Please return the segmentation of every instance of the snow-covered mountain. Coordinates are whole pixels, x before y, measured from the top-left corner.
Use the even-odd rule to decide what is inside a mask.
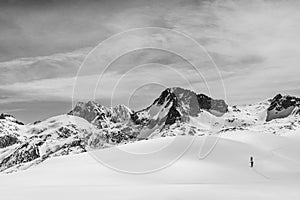
[[[145,109],[134,113],[135,116],[133,117],[137,123],[143,122],[152,119],[157,119],[157,117],[161,117],[159,118],[164,121],[160,123],[170,124],[174,124],[176,120],[184,121],[188,121],[190,116],[194,117],[204,110],[209,112],[214,115],[220,116],[227,112],[228,106],[224,100],[216,100],[209,97],[203,94],[196,94],[195,92],[177,87],[175,88],[169,88],[163,91],[159,97],[154,101],[154,103]]]
[[[13,145],[17,143],[20,143],[23,139],[20,134],[20,131],[22,127],[24,124],[20,122],[15,118],[11,115],[3,113],[0,116],[0,149],[3,148]]]
[[[96,127],[99,131],[93,134],[89,140],[88,144],[90,148],[103,148],[108,146],[113,145],[135,141],[139,132],[140,127],[132,122],[131,117],[133,111],[123,105],[118,105],[112,108],[108,108],[97,103],[92,101],[86,103],[82,102],[78,102],[72,110],[67,114],[71,116],[76,116],[82,118],[86,120]]]
[[[278,94],[271,100],[269,101],[271,102],[267,113],[267,121],[270,121],[274,119],[283,118],[287,117],[292,114],[299,114],[300,112],[299,107],[300,109],[300,98],[295,97],[287,95],[285,96],[280,95],[282,94]]]
[[[110,108],[108,108],[97,103],[92,101],[90,101],[86,103],[82,102],[78,102],[73,109],[68,114],[68,115],[72,115],[80,117],[85,119],[89,122],[101,128],[108,126],[109,126],[110,123],[117,123],[121,122],[124,123],[128,122],[131,118],[132,111],[130,109],[123,105],[118,105],[114,107]]]
[[[35,165],[49,158],[58,156],[81,153],[86,151],[91,148],[105,148],[114,145],[129,142],[135,140],[137,133],[125,124],[129,122],[132,111],[126,107],[121,105],[111,108],[107,108],[97,103],[91,101],[86,103],[80,102],[68,114],[52,117],[43,121],[39,121],[25,125],[18,121],[13,116],[6,114],[2,114],[0,121],[0,171],[9,173]]]
[[[223,100],[214,99],[203,94],[197,94],[192,91],[176,87],[165,89],[155,101],[146,108],[135,112],[123,105],[119,105],[109,108],[92,101],[85,103],[79,101],[69,113],[44,120],[25,125],[9,114],[0,114],[0,171],[7,173],[30,167],[52,157],[81,153],[92,149],[107,148],[116,145],[134,142],[138,140],[168,136],[187,135],[196,135],[201,136],[206,135],[255,132],[263,134],[282,135],[295,133],[300,130],[300,101],[297,97],[277,95],[272,99],[250,105],[230,106]]]
[[[0,171],[10,172],[20,168],[26,168],[41,162],[50,157],[85,152],[86,150],[86,138],[90,135],[99,130],[95,128],[92,124],[81,118],[67,115],[62,115],[47,119],[47,120],[26,125],[20,125],[10,120],[2,120],[0,124],[6,124],[6,127],[9,127],[9,131],[4,129],[16,138],[5,145],[0,147]],[[0,138],[2,144],[5,144],[4,139]]]
[[[195,92],[177,87],[173,88],[169,88],[163,91],[159,97],[154,101],[154,103],[145,109],[133,113],[132,119],[136,124],[140,124],[144,125],[144,126],[139,137],[142,138],[147,138],[158,130],[162,130],[170,125],[180,122],[183,123],[187,123],[191,122],[193,117],[194,118],[201,116],[205,112],[207,116],[216,117],[221,116],[225,114],[228,110],[228,106],[224,100],[216,100],[209,97],[203,94],[196,94]]]

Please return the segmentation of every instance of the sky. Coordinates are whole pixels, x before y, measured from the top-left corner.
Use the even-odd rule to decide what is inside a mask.
[[[253,103],[265,100],[280,93],[300,96],[299,78],[300,72],[300,36],[300,2],[296,0],[221,0],[99,0],[1,0],[0,6],[0,112],[11,113],[24,122],[29,122],[68,112],[76,101],[95,100],[106,106],[125,104],[136,110],[151,104],[164,88],[178,86],[194,90],[199,93],[205,93],[215,98],[222,98],[231,105]]]

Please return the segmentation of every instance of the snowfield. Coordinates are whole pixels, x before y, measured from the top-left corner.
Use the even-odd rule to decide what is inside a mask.
[[[278,94],[274,98],[256,104],[228,106],[225,101],[216,99],[181,88],[168,88],[148,107],[139,111],[134,111],[122,105],[109,108],[95,102],[79,102],[69,113],[25,125],[9,114],[0,114],[0,199],[8,200],[71,199],[133,199],[191,199],[254,200],[300,199],[300,98]],[[254,157],[254,168],[250,167],[249,158]]]
[[[239,200],[244,199],[270,199],[274,200],[279,199],[295,200],[300,198],[299,188],[300,184],[300,134],[287,134],[282,136],[250,132],[235,132],[220,134],[218,138],[214,136],[200,137],[184,136],[157,138],[91,152],[50,158],[40,164],[23,171],[10,174],[0,174],[0,189],[1,199],[8,200],[31,199],[29,200],[78,199],[140,199],[206,199],[235,199]],[[135,171],[149,170],[162,167],[162,169],[149,173],[138,174],[124,173],[114,170],[96,160],[100,158],[105,162],[122,170]],[[249,156],[254,156],[255,165],[253,169],[249,167]],[[128,154],[117,153],[121,151],[130,153]],[[164,163],[169,163],[164,166],[160,166]],[[171,158],[176,158],[174,162]]]

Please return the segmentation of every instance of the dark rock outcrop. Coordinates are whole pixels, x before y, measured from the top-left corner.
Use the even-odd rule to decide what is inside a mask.
[[[164,106],[164,109],[169,109],[169,110],[165,118],[162,119],[166,125],[174,124],[177,120],[182,121],[188,121],[189,116],[197,117],[201,110],[205,110],[209,112],[214,115],[218,116],[222,115],[228,111],[228,106],[224,100],[216,100],[209,97],[203,94],[196,94],[195,92],[182,88],[177,87],[173,88],[168,88],[162,92],[160,96],[154,101],[154,103],[145,109],[135,112],[131,116],[132,120],[137,124],[145,125],[149,124],[153,124],[151,121],[151,116],[147,116],[147,112],[152,112],[150,111],[154,106],[159,107]],[[139,117],[146,112],[146,117]]]
[[[24,125],[25,124],[19,121],[13,116],[9,114],[5,113],[1,113],[3,114],[0,114],[0,120],[3,119],[8,120],[15,123],[20,125]]]
[[[72,115],[80,117],[85,119],[89,122],[92,122],[97,119],[104,120],[104,118],[110,115],[108,108],[104,107],[97,103],[92,101],[90,101],[86,103],[82,102],[78,102],[75,106],[68,114],[68,115]]]
[[[95,125],[99,128],[103,128],[108,126],[110,122],[114,123],[123,122],[128,122],[131,118],[132,111],[130,109],[123,105],[118,105],[114,107],[110,108],[108,108],[97,103],[92,101],[90,101],[86,103],[82,102],[78,102],[74,108],[68,114],[68,115],[72,115],[80,117],[85,119],[89,122]]]
[[[287,95],[285,96],[279,94],[274,97],[274,98],[270,100],[270,105],[267,110],[267,116],[266,121],[270,121],[274,119],[283,118],[288,117],[293,111],[296,107],[300,108],[300,98],[295,97]]]
[[[0,148],[5,148],[9,146],[13,145],[19,142],[20,142],[18,138],[16,136],[12,135],[3,135],[5,136],[0,136]]]
[[[158,129],[162,130],[167,127],[178,122],[189,122],[192,117],[198,117],[201,112],[206,111],[218,117],[221,116],[228,111],[228,106],[224,100],[216,100],[207,96],[203,94],[197,94],[190,90],[176,87],[174,88],[169,88],[165,89],[157,99],[148,107],[142,110],[135,112],[131,115],[131,118],[134,123],[143,127],[141,133],[138,137],[140,139],[149,137],[152,133]]]
[[[32,161],[40,157],[39,151],[37,146],[28,142],[26,142],[21,145],[12,153],[3,159],[0,164],[0,171],[2,171],[15,165]]]
[[[216,100],[209,97],[203,94],[198,94],[197,97],[200,108],[201,109],[207,110],[208,111],[212,111],[210,110],[216,111],[222,114],[228,112],[228,106],[225,102],[224,100],[220,100],[218,99]]]

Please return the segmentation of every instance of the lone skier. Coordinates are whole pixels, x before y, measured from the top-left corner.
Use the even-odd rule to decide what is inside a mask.
[[[254,160],[252,156],[250,158],[250,167],[253,168],[254,166]]]

